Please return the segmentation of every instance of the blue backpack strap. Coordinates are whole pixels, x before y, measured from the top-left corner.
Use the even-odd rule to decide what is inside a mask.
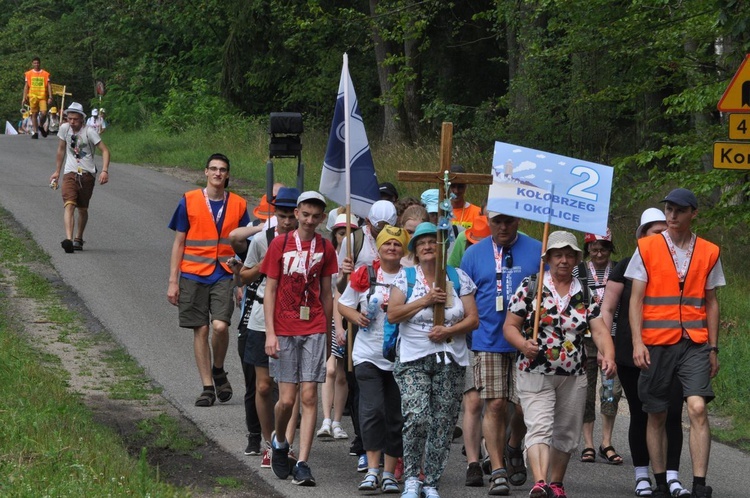
[[[455,267],[448,265],[446,268],[446,272],[449,279],[452,283],[456,292],[456,293],[460,298],[460,279]]]
[[[407,285],[406,302],[410,298],[414,287],[416,282],[416,269],[413,267],[404,267],[405,272],[407,281]]]

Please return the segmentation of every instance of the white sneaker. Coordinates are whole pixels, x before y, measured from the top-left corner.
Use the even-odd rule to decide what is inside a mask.
[[[425,498],[440,498],[440,497],[435,487],[428,486],[424,486],[422,489],[422,494],[421,496]]]
[[[334,439],[348,439],[348,435],[342,427],[338,425],[336,425],[332,427],[332,434]]]
[[[334,437],[334,433],[332,433],[331,429],[332,429],[330,424],[323,424],[317,432],[316,434],[318,438],[321,438]]]
[[[422,489],[422,483],[417,479],[419,478],[411,477],[405,480],[404,489],[401,495],[401,498],[420,498],[421,493]]]

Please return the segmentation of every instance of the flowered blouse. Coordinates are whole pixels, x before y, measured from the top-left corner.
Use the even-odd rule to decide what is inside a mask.
[[[588,322],[600,317],[600,307],[592,297],[593,293],[589,292],[589,305],[585,306],[581,283],[577,278],[573,278],[568,295],[561,297],[549,290],[552,286],[550,273],[545,271],[542,298],[542,310],[537,340],[541,350],[533,363],[520,352],[517,361],[517,368],[521,371],[546,375],[585,375],[586,354],[583,345],[583,338],[588,328]],[[533,332],[533,309],[536,298],[532,299],[529,295],[529,286],[530,278],[526,277],[512,297],[509,306],[509,311],[525,319],[523,326],[525,337],[530,338]]]

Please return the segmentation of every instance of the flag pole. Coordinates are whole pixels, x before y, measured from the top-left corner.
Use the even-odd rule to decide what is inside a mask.
[[[343,67],[342,78],[344,81],[344,139],[345,174],[346,224],[347,256],[351,261],[352,257],[352,247],[353,239],[351,236],[351,178],[350,169],[351,165],[350,152],[350,106],[349,83],[350,79],[348,67],[348,53],[343,53]],[[354,333],[352,324],[347,321],[347,367],[349,372],[353,372],[353,362],[352,355],[353,351]]]
[[[552,208],[551,210],[554,189],[554,185],[552,185],[550,192],[550,207],[547,221],[545,222],[542,241],[542,256],[540,263],[539,277],[537,279],[537,289],[535,307],[537,311],[534,316],[532,340],[537,341],[541,315],[541,305],[543,288],[544,266],[544,254],[546,253],[547,247]]]

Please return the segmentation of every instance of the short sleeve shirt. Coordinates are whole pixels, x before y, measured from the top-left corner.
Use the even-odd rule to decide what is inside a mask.
[[[562,311],[546,284],[543,289],[538,340],[540,348],[538,357],[532,362],[520,352],[516,363],[519,371],[549,375],[584,375],[586,358],[583,340],[589,321],[600,318],[600,307],[592,297],[587,308],[584,302],[584,295],[580,282],[574,278],[569,293],[570,299]],[[527,339],[532,336],[533,326],[531,310],[535,304],[529,293],[530,278],[525,278],[511,299],[508,311],[524,318],[524,332]],[[544,272],[547,277],[550,272]]]
[[[96,174],[96,169],[94,157],[94,150],[101,140],[95,129],[83,125],[78,132],[74,132],[68,122],[60,126],[57,137],[66,143],[65,152],[64,174],[74,172],[87,172],[91,174]]]

